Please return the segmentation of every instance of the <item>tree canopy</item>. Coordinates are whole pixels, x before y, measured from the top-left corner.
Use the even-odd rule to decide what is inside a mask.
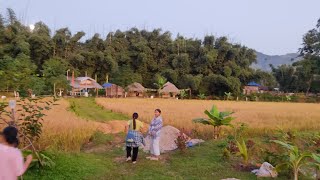
[[[230,42],[227,37],[216,37],[209,34],[202,39],[185,37],[179,34],[174,39],[170,32],[159,29],[147,30],[134,28],[124,31],[118,30],[114,32],[109,32],[105,38],[97,33],[85,40],[85,32],[81,31],[73,33],[67,27],[59,29],[54,32],[43,22],[36,23],[33,31],[19,21],[13,10],[8,9],[7,16],[0,16],[0,76],[3,81],[0,85],[0,89],[20,90],[28,88],[37,87],[39,93],[52,92],[53,84],[59,85],[57,88],[67,88],[66,70],[75,71],[75,75],[87,75],[91,77],[97,77],[99,83],[104,83],[108,75],[110,82],[123,86],[126,86],[133,82],[140,82],[144,87],[157,88],[157,77],[162,77],[175,84],[178,88],[185,89],[190,88],[194,94],[203,93],[207,95],[223,96],[226,91],[235,94],[240,94],[244,85],[253,80],[270,87],[275,87],[279,84],[283,91],[316,91],[314,84],[319,74],[319,54],[320,50],[319,33],[319,22],[316,28],[310,31],[303,37],[304,43],[300,51],[303,60],[290,66],[273,67],[273,74],[250,68],[256,60],[256,54],[254,50],[240,44]]]

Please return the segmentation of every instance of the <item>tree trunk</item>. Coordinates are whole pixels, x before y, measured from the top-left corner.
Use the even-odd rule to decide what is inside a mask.
[[[299,171],[300,170],[296,169],[294,171],[294,180],[298,180],[298,175]]]
[[[307,81],[308,86],[306,91],[306,95],[307,97],[311,88],[312,78],[313,80],[312,76],[308,82]]]

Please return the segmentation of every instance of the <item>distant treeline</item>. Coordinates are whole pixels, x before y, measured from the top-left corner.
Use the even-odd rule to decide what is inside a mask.
[[[162,76],[182,89],[191,88],[194,94],[203,93],[207,95],[223,96],[226,91],[235,94],[241,94],[243,85],[251,81],[255,81],[271,88],[279,86],[284,91],[315,91],[313,84],[317,77],[313,67],[314,58],[319,58],[319,53],[315,53],[314,47],[309,44],[308,34],[304,37],[305,43],[301,51],[306,58],[302,61],[290,66],[273,67],[273,73],[264,72],[260,70],[255,70],[250,67],[256,60],[255,51],[240,44],[230,43],[226,37],[206,36],[202,39],[189,38],[179,35],[174,39],[169,31],[164,32],[160,29],[155,29],[151,31],[134,28],[124,31],[109,32],[105,38],[97,34],[83,42],[85,33],[81,31],[74,34],[67,28],[62,28],[52,33],[48,26],[41,22],[35,23],[35,28],[31,29],[20,22],[12,9],[8,9],[5,17],[0,14],[0,74],[1,78],[0,89],[23,90],[32,89],[36,94],[52,93],[54,83],[57,89],[65,89],[69,87],[65,77],[67,70],[74,71],[78,75],[84,76],[86,71],[88,76],[93,77],[97,76],[98,82],[104,83],[108,74],[110,82],[123,86],[127,85],[133,82],[140,82],[146,87],[155,88],[155,82]],[[308,72],[304,71],[305,66],[311,66]],[[319,31],[315,30],[308,33],[318,33],[319,38]]]

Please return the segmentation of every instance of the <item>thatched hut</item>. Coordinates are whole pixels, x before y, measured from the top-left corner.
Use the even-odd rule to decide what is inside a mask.
[[[81,95],[85,94],[91,90],[102,89],[104,88],[93,79],[89,77],[78,77],[74,79],[74,78],[71,79],[70,86],[72,87],[72,91],[71,94],[74,95]]]
[[[180,90],[173,84],[169,82],[168,81],[160,91],[161,94],[163,98],[175,98],[179,93],[180,95]]]
[[[122,87],[115,84],[109,83],[105,83],[102,85],[104,88],[106,93],[106,97],[111,97],[109,98],[116,97],[123,97],[125,92],[123,88]]]
[[[127,87],[128,95],[127,93],[128,97],[143,97],[145,92],[145,88],[139,83],[135,82],[136,83],[133,83],[128,86]]]

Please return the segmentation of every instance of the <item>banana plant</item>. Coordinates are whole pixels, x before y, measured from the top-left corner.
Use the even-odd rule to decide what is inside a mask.
[[[232,97],[232,93],[230,92],[224,92],[225,95],[227,100],[230,100]]]
[[[288,153],[287,162],[285,162],[281,163],[276,166],[276,169],[279,170],[286,168],[290,168],[293,172],[294,178],[294,180],[298,180],[300,167],[306,165],[306,161],[305,160],[312,157],[312,154],[307,152],[301,153],[298,148],[298,147],[281,141],[275,140],[270,141],[280,145],[288,150]]]
[[[214,137],[215,139],[219,138],[221,129],[221,126],[232,126],[231,121],[235,119],[236,118],[229,116],[234,113],[232,112],[219,112],[218,108],[217,107],[213,105],[211,110],[210,111],[206,110],[203,112],[209,117],[207,118],[201,118],[193,119],[193,122],[196,123],[200,123],[206,125],[210,125],[214,127]]]
[[[165,84],[167,83],[167,79],[165,77],[159,76],[158,76],[156,84],[155,82],[154,85],[159,89],[157,90],[160,98],[161,94],[160,92],[163,87],[164,89]]]
[[[240,141],[236,141],[238,149],[239,149],[239,153],[238,151],[237,155],[242,157],[243,161],[244,166],[245,165],[248,165],[249,156],[247,147],[245,142],[243,139],[239,142]]]
[[[185,99],[187,96],[187,94],[185,90],[181,90],[180,93],[180,95],[181,99]]]
[[[198,98],[202,100],[206,99],[206,95],[202,93],[201,92],[198,96]]]

